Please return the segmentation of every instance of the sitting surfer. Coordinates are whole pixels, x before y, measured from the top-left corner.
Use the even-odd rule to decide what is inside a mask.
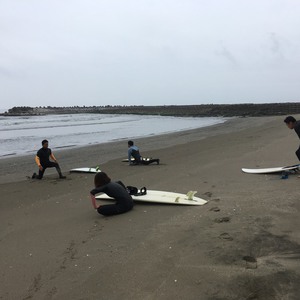
[[[300,140],[300,121],[296,121],[296,119],[292,116],[287,116],[284,121],[289,129],[294,129]],[[300,145],[299,147],[295,153],[297,157],[299,160],[300,162]]]
[[[48,141],[43,139],[42,143],[42,147],[37,153],[35,157],[35,160],[38,166],[39,170],[39,174],[34,173],[31,178],[42,179],[44,174],[44,173],[47,168],[50,168],[55,167],[59,175],[59,178],[64,179],[67,177],[63,176],[59,165],[57,161],[50,148],[48,148]],[[48,158],[50,158],[54,161],[49,161],[51,160]]]
[[[155,162],[158,164],[159,164],[160,160],[158,159],[143,159],[139,151],[139,149],[136,145],[135,146],[133,141],[129,140],[128,143],[128,157],[129,165],[137,165],[139,164],[148,165]],[[131,159],[133,158],[134,160]]]
[[[101,214],[105,216],[109,216],[124,213],[130,211],[133,207],[133,201],[131,196],[124,185],[121,181],[116,182],[112,182],[106,173],[100,172],[95,175],[94,180],[95,187],[90,193],[93,207],[97,210],[99,214]],[[116,200],[116,204],[110,204],[98,206],[97,207],[95,195],[99,193],[104,193]]]

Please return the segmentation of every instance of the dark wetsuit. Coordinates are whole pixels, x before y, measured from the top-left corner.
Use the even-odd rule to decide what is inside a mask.
[[[137,146],[131,146],[128,150],[128,156],[129,164],[135,164],[135,165],[139,164],[148,165],[154,162],[156,162],[158,165],[160,161],[159,159],[150,159],[144,160],[140,154],[139,150]],[[134,161],[132,163],[131,158],[132,156],[134,159]]]
[[[103,186],[94,189],[90,192],[93,196],[99,193],[104,193],[113,198],[117,201],[116,202],[115,204],[102,205],[97,209],[98,213],[107,216],[119,214],[124,213],[132,209],[133,207],[133,202],[132,198],[128,192],[123,184],[118,182],[111,182]]]
[[[300,140],[300,121],[296,121],[295,126],[294,124],[294,129],[297,134]],[[298,149],[296,152],[296,154],[300,162],[300,145]]]
[[[46,169],[48,168],[55,167],[60,177],[62,177],[61,169],[60,168],[58,163],[50,161],[49,158],[52,152],[50,148],[44,148],[42,147],[39,151],[38,149],[37,156],[39,157],[41,166],[43,167],[43,171],[39,170],[39,175],[35,178],[42,179],[43,177],[43,175]]]

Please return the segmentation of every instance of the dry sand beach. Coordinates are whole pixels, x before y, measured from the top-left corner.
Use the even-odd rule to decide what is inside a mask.
[[[299,195],[300,177],[291,174],[287,180],[281,179],[280,174],[266,175],[242,174],[241,167],[272,167],[298,163],[295,154],[299,141],[295,133],[287,129],[282,117],[236,118],[212,127],[135,140],[143,155],[161,158],[161,165],[137,166],[131,167],[120,160],[126,158],[127,140],[77,149],[54,152],[68,178],[59,181],[54,170],[47,170],[42,181],[27,179],[36,169],[33,156],[1,159],[0,190],[1,194],[0,209],[1,230],[0,239],[0,274],[1,278],[0,299],[112,299],[200,299],[207,300],[300,299],[300,220],[299,216],[300,204]],[[93,174],[68,174],[69,168],[99,165],[114,180],[120,179],[127,185],[185,193],[190,190],[198,190],[197,195],[209,201],[206,205],[197,207],[145,204],[137,203],[132,211],[122,215],[111,217],[104,217],[93,211],[88,194],[93,185]]]

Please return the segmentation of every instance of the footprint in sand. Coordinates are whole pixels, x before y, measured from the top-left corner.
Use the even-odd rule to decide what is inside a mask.
[[[213,221],[217,223],[230,222],[230,217],[220,217],[222,218],[217,218]]]
[[[219,202],[221,200],[218,198],[213,199],[209,200],[212,201]]]
[[[57,292],[57,288],[55,287],[54,287],[49,291],[48,291],[46,295],[47,297],[44,298],[46,299],[52,299],[53,297]]]
[[[213,196],[212,195],[212,193],[211,192],[207,192],[203,194],[209,197]]]
[[[244,255],[243,260],[245,260],[246,264],[245,268],[248,269],[256,269],[257,267],[257,261],[255,257],[249,256],[245,256]]]
[[[230,241],[234,240],[233,239],[230,235],[229,233],[225,232],[221,234],[220,234],[219,238]]]
[[[212,207],[210,210],[210,211],[219,212],[220,210],[220,208],[216,207]]]
[[[33,282],[29,288],[28,291],[28,296],[22,299],[24,299],[25,300],[33,298],[35,293],[36,293],[40,290],[42,286],[41,279],[41,274],[38,274],[38,275],[34,277]]]

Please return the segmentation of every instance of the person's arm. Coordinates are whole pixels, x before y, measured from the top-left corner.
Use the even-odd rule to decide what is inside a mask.
[[[295,131],[299,138],[300,140],[300,122],[298,122],[300,121],[296,122],[296,124],[294,128]]]
[[[96,205],[96,200],[95,195],[91,194],[90,195],[92,203],[92,206],[95,207],[93,208],[97,210],[98,208],[97,203]]]
[[[53,153],[51,152],[50,156],[53,161],[56,162],[57,162],[57,161]]]
[[[128,151],[128,158],[129,166],[131,164],[131,160],[132,148],[129,148]]]
[[[95,195],[99,193],[104,191],[106,189],[103,186],[102,187],[94,188],[94,189],[90,191],[90,198],[91,196],[92,206],[96,209],[97,209],[101,206],[97,206],[96,202],[96,198]]]
[[[41,166],[40,159],[38,155],[35,156],[35,161],[41,171],[43,170],[43,167]]]
[[[102,187],[98,187],[91,190],[90,193],[90,194],[95,195],[102,192],[105,192],[104,189],[103,185]]]

